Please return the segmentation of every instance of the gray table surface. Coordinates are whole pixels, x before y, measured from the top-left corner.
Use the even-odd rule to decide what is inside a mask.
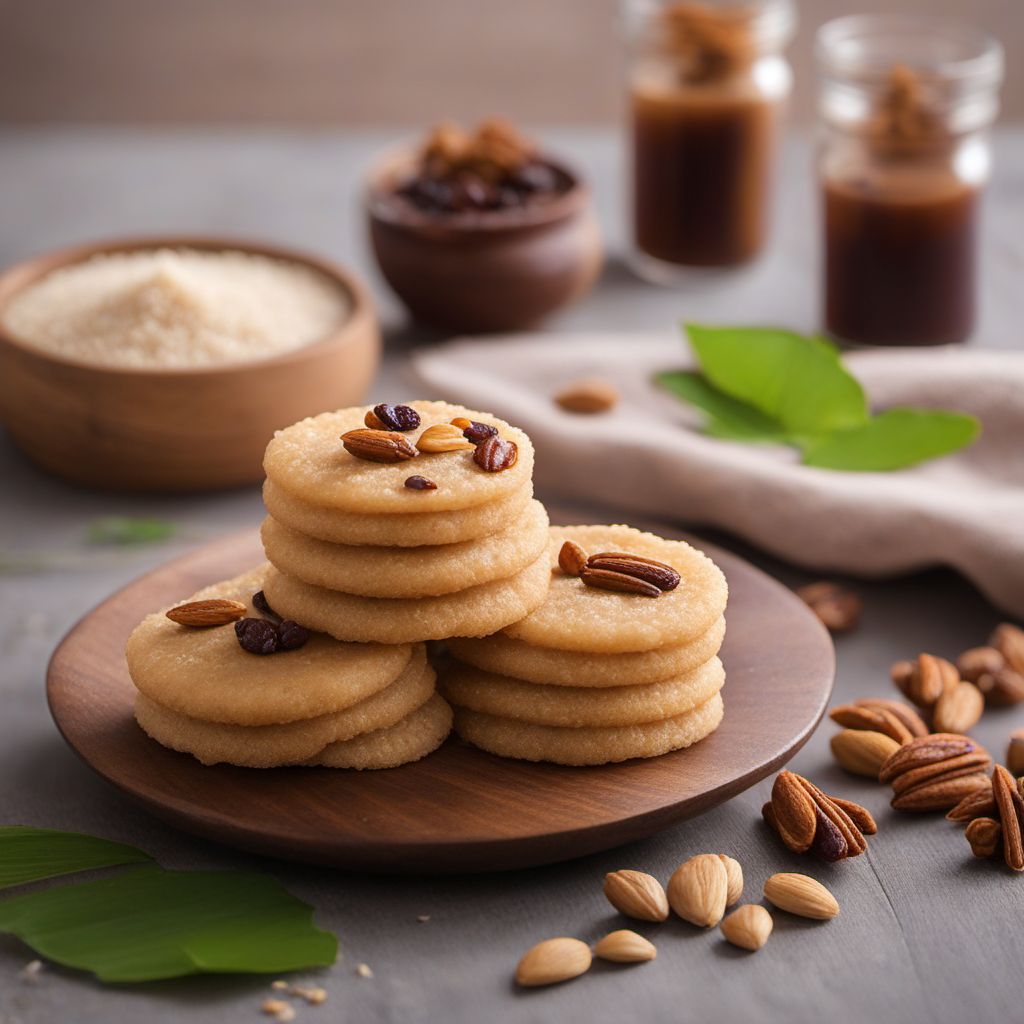
[[[829,759],[827,723],[792,763],[827,788],[865,803],[879,818],[881,832],[862,858],[830,867],[788,855],[759,822],[767,782],[703,817],[626,848],[551,867],[501,875],[453,878],[369,877],[252,858],[181,834],[137,810],[90,773],[62,743],[47,714],[43,686],[46,658],[70,623],[121,584],[202,540],[260,521],[258,489],[192,498],[123,497],[74,490],[35,471],[0,437],[0,822],[69,828],[138,843],[169,867],[260,867],[316,907],[318,920],[339,935],[341,956],[335,968],[309,976],[331,993],[325,1008],[299,1007],[299,1019],[353,1022],[605,1021],[952,1022],[1012,1022],[1024,1017],[1024,983],[1021,971],[1024,880],[970,857],[960,830],[943,822],[894,815],[882,788],[844,775]],[[407,394],[402,355],[423,336],[406,326],[369,264],[356,201],[360,171],[372,153],[393,139],[386,135],[64,131],[0,132],[0,265],[52,246],[126,232],[208,230],[286,242],[347,260],[371,276],[387,328],[389,355],[373,393],[379,399]],[[752,957],[680,922],[641,928],[660,948],[657,961],[629,969],[600,964],[585,978],[554,990],[516,992],[510,975],[521,952],[541,938],[569,933],[591,941],[620,923],[600,894],[604,872],[623,867],[645,868],[665,880],[680,860],[700,851],[729,852],[746,868],[747,898],[756,900],[765,877],[778,870],[808,870],[832,887],[844,908],[840,918],[821,926],[778,914],[769,947]],[[618,148],[608,135],[563,130],[549,139],[591,173],[613,257],[597,292],[551,326],[659,327],[685,316],[721,322],[773,321],[813,329],[816,306],[814,207],[807,148],[798,142],[787,151],[778,231],[769,255],[751,271],[671,293],[637,283],[613,256],[622,249]],[[0,937],[0,1023],[256,1020],[270,979],[203,978],[106,989],[82,974],[48,967],[35,985],[18,977],[31,954],[14,939]],[[862,628],[838,642],[837,700],[890,693],[886,669],[894,659],[928,649],[948,656],[983,639],[999,617],[960,577],[938,570],[884,583],[857,584],[867,603]],[[1024,134],[1001,135],[987,234],[981,344],[1019,345],[1019,291],[1024,250]],[[96,548],[85,541],[88,523],[105,514],[160,516],[181,525],[172,541],[128,550]],[[976,733],[1001,756],[1010,729],[1024,725],[1024,710],[989,714]],[[791,585],[810,578],[725,538],[725,542]],[[373,968],[372,979],[354,974],[363,961]]]

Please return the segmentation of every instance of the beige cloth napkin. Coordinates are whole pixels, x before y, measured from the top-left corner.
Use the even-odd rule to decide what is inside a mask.
[[[968,349],[865,351],[847,355],[844,360],[866,388],[874,409],[906,404],[969,411],[983,420],[983,435],[973,446],[953,455],[892,473],[837,472],[802,466],[793,450],[712,439],[695,429],[700,415],[650,384],[652,373],[690,364],[686,347],[677,334],[530,334],[459,340],[415,354],[412,367],[427,392],[505,417],[530,433],[537,450],[535,480],[544,491],[607,504],[623,511],[724,528],[793,563],[818,570],[879,577],[936,565],[951,565],[966,575],[997,605],[1024,619],[1024,354]],[[614,381],[623,398],[613,412],[595,416],[570,415],[552,404],[551,397],[564,384],[588,374]]]

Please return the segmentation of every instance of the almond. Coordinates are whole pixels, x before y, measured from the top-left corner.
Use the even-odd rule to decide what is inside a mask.
[[[566,540],[559,551],[558,561],[559,567],[566,575],[579,576],[587,564],[587,555],[583,547],[570,540]]]
[[[1007,666],[1017,673],[1024,674],[1024,630],[1009,623],[1003,623],[997,627],[990,638],[990,644],[1001,653],[1005,660]]]
[[[613,408],[619,400],[619,393],[609,382],[596,378],[586,378],[571,383],[554,396],[554,401],[564,410],[575,413],[590,414],[605,412]]]
[[[742,894],[744,884],[744,880],[742,868],[738,861],[726,855],[720,854],[718,855],[726,869],[728,881],[727,901],[726,905],[731,906],[738,902]]]
[[[557,937],[540,942],[529,950],[522,958],[516,968],[515,977],[517,984],[524,987],[535,987],[558,983],[581,975],[588,970],[592,962],[592,952],[587,944],[575,938]]]
[[[416,446],[421,453],[439,453],[463,450],[470,450],[476,447],[473,442],[467,439],[460,428],[452,424],[436,424],[425,429],[416,442]]]
[[[585,584],[593,588],[658,598],[662,592],[659,587],[635,576],[611,570],[584,566],[579,575]]]
[[[728,898],[729,882],[727,870],[719,856],[711,854],[702,854],[693,857],[678,867],[669,880],[667,895],[670,906],[678,916],[700,927],[712,927],[720,922],[724,914]]]
[[[679,573],[671,566],[658,561],[622,552],[602,552],[589,556],[586,563],[588,568],[612,571],[634,577],[652,585],[665,592],[675,589],[681,581]]]
[[[247,611],[247,606],[239,601],[224,599],[208,599],[181,604],[170,609],[165,614],[168,619],[182,625],[192,627],[209,627],[222,625],[239,620],[244,617]]]
[[[623,915],[640,920],[658,922],[666,920],[669,912],[668,900],[664,889],[657,879],[646,873],[633,870],[620,870],[606,874],[604,884],[604,893],[611,905]]]
[[[734,911],[723,920],[720,927],[724,937],[733,945],[751,951],[759,950],[765,945],[773,929],[773,920],[767,909],[758,904],[745,904]]]
[[[962,681],[944,691],[936,702],[933,711],[933,727],[937,732],[958,733],[962,734],[968,732],[980,719],[984,710],[984,699],[979,689],[971,683]]]
[[[353,456],[368,461],[387,463],[401,462],[415,457],[417,453],[404,434],[397,432],[365,428],[349,430],[341,436],[344,447]]]
[[[833,918],[839,914],[840,910],[838,903],[830,891],[818,881],[808,876],[798,873],[777,873],[767,879],[764,886],[764,896],[776,907],[795,915],[816,920],[825,920]]]
[[[630,963],[653,960],[657,954],[656,947],[646,938],[631,930],[624,929],[611,932],[598,941],[593,952],[599,958],[613,962]]]
[[[1008,745],[1006,757],[1006,765],[1011,774],[1015,776],[1024,776],[1024,729],[1013,732]]]
[[[869,777],[877,780],[879,770],[883,762],[900,748],[900,743],[891,737],[879,732],[862,730],[846,729],[831,738],[830,745],[834,757],[843,768],[854,774]]]
[[[945,690],[954,686],[961,680],[956,666],[945,659],[926,653],[921,653],[914,662],[904,661],[892,665],[891,676],[894,682],[907,698],[919,707],[927,709],[933,706]]]

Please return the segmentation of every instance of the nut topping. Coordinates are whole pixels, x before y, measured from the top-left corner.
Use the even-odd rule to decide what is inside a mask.
[[[473,443],[465,438],[462,431],[452,424],[436,424],[427,428],[420,436],[415,444],[421,453],[441,453],[462,450],[469,450],[474,448]]]
[[[409,489],[416,490],[437,490],[437,484],[433,481],[421,475],[412,475],[404,480],[404,486]]]
[[[675,589],[680,583],[680,575],[674,568],[662,562],[627,553],[617,552],[603,552],[589,556],[586,564],[588,569],[605,570],[631,576],[657,587],[659,591],[666,592]]]
[[[341,439],[346,450],[355,457],[369,461],[384,463],[394,463],[408,460],[416,456],[416,450],[402,433],[366,428],[361,428],[346,432]]]
[[[241,619],[246,613],[246,605],[238,601],[218,598],[183,603],[170,609],[165,613],[167,618],[181,625],[192,627],[210,627],[224,625]]]
[[[515,442],[509,441],[494,435],[485,439],[477,445],[473,457],[474,462],[484,470],[488,472],[497,472],[511,468],[516,464],[518,457],[518,448]]]
[[[598,569],[584,566],[580,572],[580,577],[585,585],[595,588],[619,592],[637,594],[650,597],[659,597],[662,592],[660,588],[653,584],[632,575],[605,569]]]
[[[406,432],[411,431],[419,427],[421,420],[419,414],[409,406],[405,405],[377,404],[372,410],[367,412],[364,419],[365,425],[370,428],[388,431]]]
[[[579,576],[587,565],[587,554],[581,546],[572,541],[566,540],[559,551],[558,562],[560,568],[566,575]]]
[[[450,422],[463,432],[463,436],[474,443],[478,444],[490,437],[498,435],[498,429],[492,425],[470,420],[464,417],[457,417]]]

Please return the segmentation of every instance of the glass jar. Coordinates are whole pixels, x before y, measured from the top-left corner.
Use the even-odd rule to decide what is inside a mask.
[[[1002,75],[1002,50],[996,41],[969,26],[931,16],[881,15],[840,18],[821,27],[816,41],[820,77],[818,174],[823,211],[824,319],[826,330],[840,342],[864,345],[933,345],[961,342],[971,334],[976,320],[977,248],[980,196],[990,173],[991,157],[988,129],[998,112],[998,91]]]
[[[631,126],[634,265],[645,278],[666,283],[686,276],[687,268],[731,267],[748,262],[762,250],[766,236],[772,179],[780,133],[782,108],[791,89],[792,73],[781,51],[794,33],[795,11],[791,0],[716,0],[706,3],[681,3],[662,0],[625,0],[624,9],[629,46],[628,81]]]

